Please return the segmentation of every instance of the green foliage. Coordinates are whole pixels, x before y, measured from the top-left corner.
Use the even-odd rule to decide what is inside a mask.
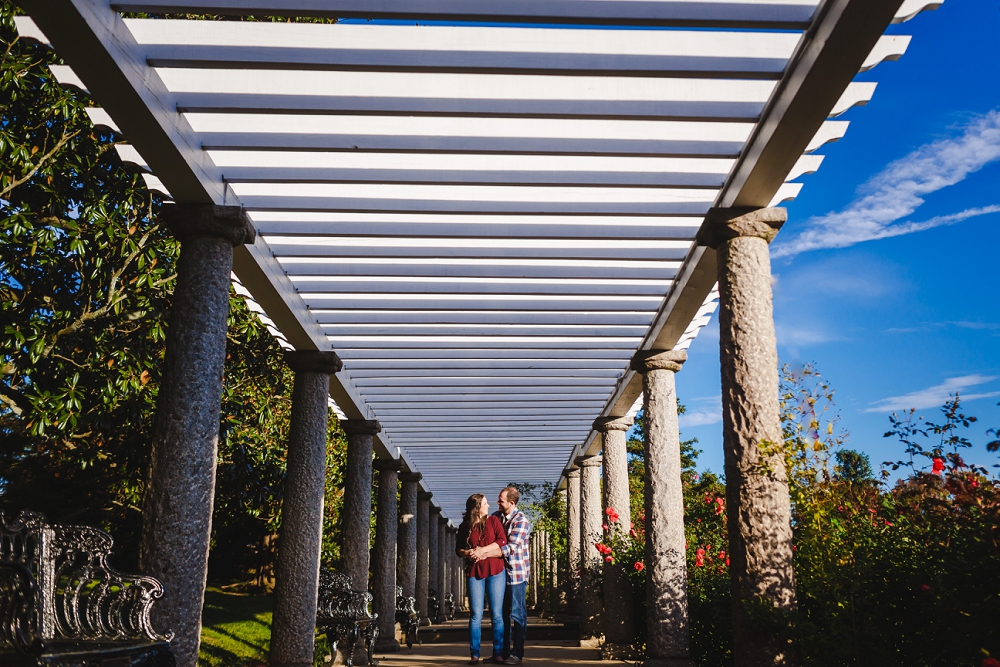
[[[885,435],[898,437],[908,458],[888,465],[911,470],[909,475],[890,490],[874,479],[866,456],[839,448],[845,437],[835,435],[832,407],[832,392],[816,371],[808,366],[798,373],[783,372],[783,420],[792,496],[795,537],[795,567],[798,589],[797,640],[807,666],[908,664],[932,666],[975,665],[1000,648],[1000,636],[992,619],[1000,617],[1000,531],[1000,483],[962,461],[959,451],[972,445],[962,432],[976,421],[962,413],[957,395],[942,406],[943,421],[938,424],[914,418],[913,413],[890,417],[892,429]],[[831,452],[836,462],[831,471]]]
[[[0,385],[0,507],[12,513],[29,508],[47,513],[52,521],[99,525],[115,535],[117,566],[136,568],[142,492],[163,358],[166,327],[179,244],[158,224],[159,199],[145,188],[142,178],[124,169],[113,146],[121,137],[92,127],[85,110],[91,103],[83,93],[60,88],[47,67],[60,61],[48,48],[18,39],[13,23],[17,9],[8,2],[0,2],[0,155]],[[255,577],[264,586],[271,577],[284,471],[284,451],[289,417],[292,375],[283,362],[281,349],[253,312],[234,294],[231,301],[220,431],[217,482],[210,569],[215,579]],[[331,419],[323,556],[335,563],[339,557],[339,516],[345,441],[336,419]]]
[[[965,433],[977,420],[963,413],[957,395],[943,405],[940,423],[894,414],[887,437],[897,437],[908,457],[891,465],[911,472],[892,489],[874,477],[867,455],[843,447],[848,435],[838,429],[833,390],[812,365],[794,369],[783,367],[780,399],[784,444],[773,451],[784,459],[793,507],[794,548],[799,610],[788,619],[804,664],[808,667],[910,665],[931,667],[987,665],[983,658],[1000,654],[1000,557],[1000,481],[963,462],[960,452],[973,445]],[[731,603],[724,482],[710,473],[695,473],[698,451],[685,451],[683,482],[692,658],[700,665],[733,665]],[[635,526],[633,532],[610,531],[597,548],[613,562],[628,565],[636,592],[637,644],[644,644],[644,518],[640,505],[633,512]],[[632,504],[641,503],[643,465],[640,416],[629,443]]]
[[[89,100],[59,87],[46,66],[57,61],[48,49],[18,40],[13,25],[14,6],[0,4],[0,35],[4,50],[0,68],[0,266],[0,439],[0,468],[3,472],[1,503],[45,510],[54,519],[97,523],[134,536],[138,526],[135,516],[148,454],[149,421],[146,417],[155,405],[164,332],[163,315],[168,306],[178,245],[154,220],[159,203],[145,188],[140,177],[124,171],[113,149],[113,136],[92,128],[84,110]]]

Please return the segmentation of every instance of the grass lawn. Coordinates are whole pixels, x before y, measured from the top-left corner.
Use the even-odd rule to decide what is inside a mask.
[[[199,667],[254,667],[266,664],[269,647],[273,600],[271,595],[249,595],[225,591],[210,586],[206,591],[203,618],[202,640],[199,658]]]

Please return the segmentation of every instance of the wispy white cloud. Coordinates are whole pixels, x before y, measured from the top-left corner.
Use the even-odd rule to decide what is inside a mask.
[[[868,408],[864,412],[888,412],[897,410],[922,409],[940,406],[952,395],[958,393],[963,401],[1000,396],[1000,391],[965,394],[961,392],[970,387],[976,387],[996,380],[997,376],[986,376],[979,374],[949,378],[940,384],[903,395],[885,398],[875,402],[872,407]]]
[[[968,176],[1000,158],[1000,110],[994,110],[970,121],[959,136],[936,141],[925,145],[889,165],[859,189],[860,196],[842,211],[814,217],[806,221],[803,231],[787,240],[780,240],[772,250],[773,257],[790,256],[813,249],[846,247],[860,242],[912,233],[1000,211],[1000,205],[972,208],[918,222],[901,220],[913,214],[924,201],[924,196],[960,182]]]
[[[780,323],[776,325],[776,335],[778,343],[782,345],[796,347],[802,347],[820,344],[833,341],[843,340],[843,337],[827,329],[817,329],[802,327],[785,325]]]
[[[679,426],[683,428],[710,425],[722,422],[721,394],[711,396],[694,398],[687,407],[685,414],[679,416]]]

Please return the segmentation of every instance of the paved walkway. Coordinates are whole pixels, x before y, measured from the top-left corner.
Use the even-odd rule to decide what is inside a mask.
[[[574,642],[566,640],[527,640],[523,665],[534,667],[546,667],[560,665],[573,665],[581,667],[606,667],[623,663],[601,662],[598,650],[579,648]],[[381,667],[408,667],[439,666],[456,667],[467,664],[469,658],[468,643],[459,643],[425,644],[408,649],[404,646],[398,654],[377,655]]]
[[[552,622],[532,617],[529,621],[529,638],[526,642],[524,665],[532,667],[545,667],[561,665],[572,665],[580,667],[610,667],[625,663],[601,661],[598,650],[581,648],[572,640],[544,639],[534,640],[530,638],[532,626],[549,626]],[[451,641],[439,643],[426,642],[408,649],[404,645],[399,653],[376,655],[381,667],[455,667],[468,664],[469,654],[466,629],[462,634],[462,641]],[[449,635],[458,634],[458,630],[467,628],[468,622],[465,618],[432,627],[447,630]],[[489,624],[484,622],[483,635],[484,639],[483,652],[487,654],[492,650],[489,644]],[[433,628],[420,628],[422,633]]]

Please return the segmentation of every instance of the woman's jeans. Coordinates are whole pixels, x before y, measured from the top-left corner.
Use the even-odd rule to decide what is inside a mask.
[[[484,598],[488,595],[492,624],[493,654],[500,657],[503,653],[504,633],[503,605],[506,585],[506,572],[501,572],[484,579],[468,578],[467,582],[471,611],[469,626],[470,634],[470,651],[472,656],[479,657],[482,631],[481,627],[484,610]]]

